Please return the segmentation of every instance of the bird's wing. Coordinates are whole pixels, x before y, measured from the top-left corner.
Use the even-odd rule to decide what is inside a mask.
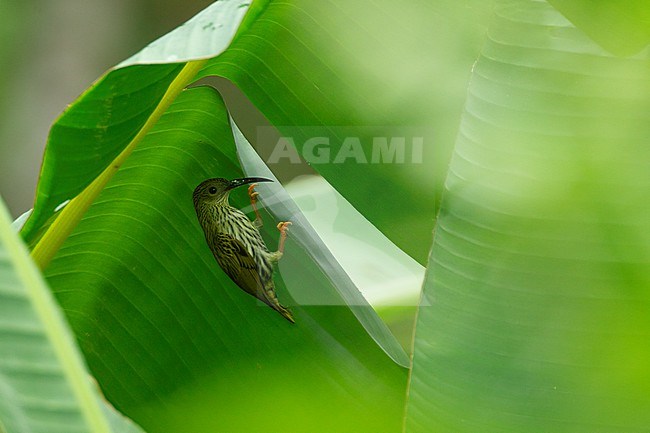
[[[284,317],[292,323],[296,323],[290,310],[280,304],[274,293],[272,282],[270,288],[265,288],[258,273],[256,263],[254,259],[248,252],[243,244],[238,240],[230,235],[223,233],[218,233],[216,240],[211,246],[212,251],[216,259],[221,267],[230,278],[242,289],[253,296],[262,301],[277,311]]]
[[[229,234],[219,233],[212,249],[216,259],[221,267],[230,278],[241,288],[250,294],[262,300],[264,296],[263,285],[260,278],[254,258],[248,252],[243,244]]]

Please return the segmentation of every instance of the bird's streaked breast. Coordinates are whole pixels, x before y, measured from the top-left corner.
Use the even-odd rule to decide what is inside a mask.
[[[216,222],[217,228],[217,232],[225,233],[240,241],[246,247],[247,251],[254,259],[257,265],[260,276],[264,282],[272,278],[272,265],[268,259],[269,252],[258,230],[246,215],[240,210],[231,206],[219,206],[212,209],[214,221]]]

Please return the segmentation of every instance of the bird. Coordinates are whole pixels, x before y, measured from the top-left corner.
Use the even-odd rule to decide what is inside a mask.
[[[263,223],[256,205],[259,196],[255,189],[259,182],[274,182],[270,179],[259,177],[246,177],[229,180],[222,178],[213,178],[205,180],[196,187],[193,193],[193,201],[198,220],[203,230],[207,244],[219,265],[228,276],[244,291],[260,300],[275,310],[291,323],[295,323],[292,312],[280,303],[276,295],[273,279],[273,264],[282,258],[290,221],[281,222],[277,225],[280,235],[278,250],[270,253],[259,231]],[[252,222],[245,213],[229,204],[229,195],[232,190],[244,185],[249,185],[248,192],[256,217]]]

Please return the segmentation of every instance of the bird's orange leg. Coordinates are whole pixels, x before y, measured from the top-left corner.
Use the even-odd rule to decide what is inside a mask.
[[[284,248],[284,244],[288,234],[287,234],[289,226],[289,225],[293,224],[292,223],[288,221],[286,222],[280,222],[277,226],[277,227],[280,232],[280,238],[279,242],[278,251],[281,254],[283,254]]]
[[[252,183],[248,188],[248,194],[250,199],[251,205],[255,213],[256,217],[254,221],[254,225],[259,228],[263,225],[263,221],[259,212],[257,205],[258,197],[259,193],[254,190],[258,183]]]

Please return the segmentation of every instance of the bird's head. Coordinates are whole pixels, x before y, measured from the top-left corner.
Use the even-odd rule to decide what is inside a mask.
[[[195,208],[202,204],[224,205],[228,203],[228,198],[229,192],[233,189],[247,184],[263,182],[272,182],[271,179],[256,177],[249,177],[230,180],[222,178],[216,178],[208,179],[204,181],[196,187],[193,193],[193,199]]]

